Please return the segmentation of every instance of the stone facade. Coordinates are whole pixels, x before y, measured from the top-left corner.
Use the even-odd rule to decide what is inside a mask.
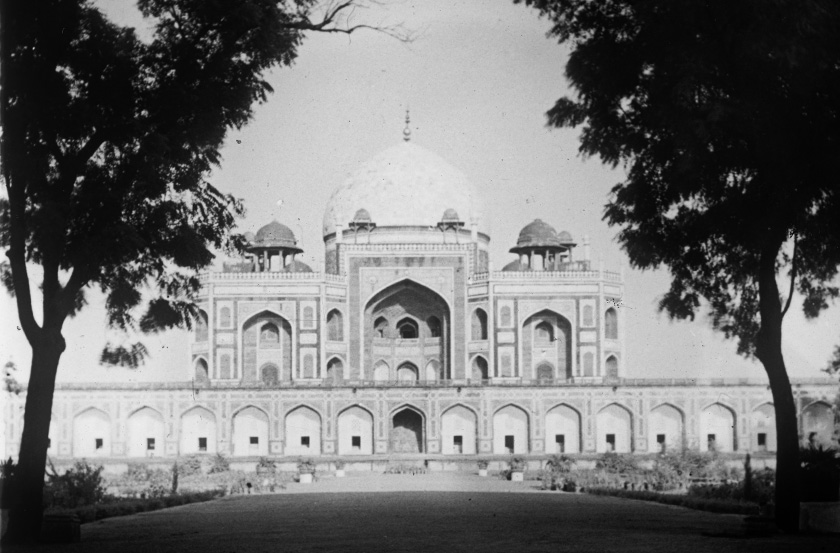
[[[538,220],[524,227],[512,251],[518,258],[500,271],[492,270],[487,252],[490,239],[478,195],[465,178],[435,155],[408,143],[375,158],[337,190],[325,212],[324,231],[326,273],[317,273],[295,259],[300,250],[290,229],[275,221],[250,237],[249,258],[202,276],[201,317],[190,336],[191,379],[183,382],[111,385],[63,384],[56,389],[49,453],[55,458],[92,457],[118,461],[142,458],[169,458],[192,453],[221,453],[239,458],[337,455],[382,458],[397,455],[451,456],[621,452],[650,453],[684,446],[728,452],[773,452],[776,443],[771,394],[764,382],[630,379],[625,362],[624,275],[592,264],[586,238],[582,256],[575,258],[573,237]],[[817,379],[795,383],[803,440],[831,440],[835,424],[830,406],[837,384]],[[17,452],[24,396],[13,397],[4,415],[8,451]]]

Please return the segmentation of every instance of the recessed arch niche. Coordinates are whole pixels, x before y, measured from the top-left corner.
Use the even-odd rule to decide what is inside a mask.
[[[381,362],[397,369],[391,378],[401,379],[400,370],[404,363],[408,362],[412,364],[416,372],[415,380],[428,377],[419,373],[419,368],[425,368],[432,359],[441,363],[442,378],[450,378],[450,338],[451,314],[447,303],[436,291],[411,280],[403,280],[387,287],[376,294],[366,303],[364,313],[363,364],[366,377],[376,380],[379,369],[376,365]],[[390,354],[382,355],[390,349]]]

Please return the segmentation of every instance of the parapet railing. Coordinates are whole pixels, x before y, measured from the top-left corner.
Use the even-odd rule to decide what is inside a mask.
[[[699,387],[714,386],[768,386],[767,380],[753,378],[705,378],[701,379],[681,378],[612,378],[594,379],[590,377],[585,380],[508,378],[480,380],[475,379],[413,380],[372,380],[366,379],[348,380],[306,379],[273,383],[230,381],[217,381],[209,382],[187,381],[147,383],[135,382],[93,383],[57,383],[57,390],[105,390],[110,389],[133,390],[193,390],[199,393],[205,391],[253,389],[396,388],[431,388],[550,387],[628,387],[693,386]],[[826,377],[791,378],[792,387],[813,385],[822,386],[837,386],[836,380]]]
[[[611,282],[622,283],[622,274],[618,272],[590,270],[588,271],[499,271],[485,272],[473,274],[470,278],[470,282],[473,284],[491,281],[500,281],[523,280],[535,281],[582,280],[602,280]]]
[[[603,281],[621,283],[623,279],[621,273],[608,271],[498,271],[475,273],[469,277],[470,284],[475,284],[491,281],[513,281],[517,280],[536,281],[588,281],[599,280]],[[264,272],[204,272],[199,275],[199,281],[203,284],[210,282],[223,282],[227,281],[250,282],[295,281],[300,282],[322,282],[338,284],[347,284],[347,276],[320,272],[302,273],[294,273],[268,271]]]

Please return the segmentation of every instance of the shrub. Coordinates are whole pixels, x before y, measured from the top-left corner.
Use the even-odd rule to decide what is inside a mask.
[[[594,495],[601,495],[640,500],[649,501],[718,513],[724,513],[748,515],[759,515],[759,507],[755,504],[723,499],[707,499],[685,495],[676,495],[662,494],[650,491],[597,488],[590,488],[587,492]]]
[[[16,466],[11,457],[0,465],[0,508],[6,509],[10,507],[10,500],[12,496],[11,486],[12,484],[12,479]]]
[[[221,453],[218,453],[211,458],[210,465],[208,473],[212,474],[217,473],[228,472],[230,469],[230,463],[228,459],[224,457]]]
[[[87,505],[92,505],[101,501],[106,493],[102,476],[103,467],[93,467],[83,460],[77,462],[63,474],[58,474],[53,464],[50,461],[47,472],[47,480],[44,490],[44,504],[50,506],[72,508]]]
[[[800,472],[801,500],[806,501],[838,501],[838,488],[840,488],[840,457],[834,448],[825,448],[821,445],[817,446],[811,445],[800,449]]]
[[[257,468],[267,471],[272,471],[276,470],[276,463],[273,459],[266,457],[260,457],[257,464]]]
[[[179,465],[180,476],[191,476],[195,474],[199,474],[203,472],[202,467],[202,457],[198,455],[192,455],[185,458]]]
[[[624,455],[613,452],[606,452],[596,461],[596,468],[612,474],[621,474],[634,472],[638,470],[637,460],[630,455]]]
[[[335,468],[337,470],[341,470],[345,468],[346,464],[347,463],[343,460],[339,459],[334,462]]]
[[[546,468],[557,474],[564,474],[569,472],[574,465],[574,461],[565,455],[558,455],[554,454],[549,458],[546,464]]]
[[[486,459],[479,459],[477,462],[478,468],[482,470],[486,470],[487,469],[489,465],[489,461]]]
[[[297,468],[299,473],[304,474],[314,474],[316,470],[316,463],[310,458],[300,458],[297,463]]]
[[[524,457],[518,456],[512,456],[508,462],[511,472],[520,472],[524,471],[526,465],[526,461]]]
[[[411,464],[394,463],[388,465],[383,474],[409,474],[413,475],[420,474],[426,474],[426,468]]]

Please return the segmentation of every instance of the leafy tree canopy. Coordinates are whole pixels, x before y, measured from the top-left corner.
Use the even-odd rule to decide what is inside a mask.
[[[672,283],[659,306],[674,318],[693,318],[703,299],[708,303],[714,327],[737,339],[739,353],[757,356],[767,372],[776,412],[777,451],[776,520],[781,529],[796,532],[799,512],[797,411],[782,353],[782,321],[796,289],[803,295],[805,316],[816,317],[840,292],[835,282],[840,261],[840,189],[835,172],[840,153],[840,2],[822,0],[524,0],[553,22],[549,34],[572,47],[565,71],[576,97],[562,97],[547,114],[551,127],[582,127],[580,151],[626,170],[626,178],[614,187],[604,213],[609,224],[621,227],[618,238],[635,268],[654,268],[664,265],[671,271]],[[785,272],[790,280],[781,293],[778,277]]]
[[[239,244],[229,233],[243,208],[237,199],[218,190],[207,180],[210,170],[220,162],[220,149],[228,129],[241,127],[250,119],[253,104],[265,101],[272,88],[262,75],[272,66],[292,64],[306,31],[349,32],[359,27],[346,27],[345,11],[354,7],[353,1],[328,5],[318,20],[311,16],[317,0],[138,0],[141,15],[155,23],[151,41],[140,40],[134,30],[113,24],[90,2],[71,0],[16,2],[4,9],[4,58],[2,159],[8,197],[0,207],[0,246],[8,249],[9,262],[3,264],[3,281],[17,298],[22,328],[31,344],[41,329],[55,329],[85,304],[84,288],[97,285],[105,294],[109,325],[119,329],[152,332],[190,323],[193,307],[189,300],[200,286],[194,271],[211,263],[213,249],[230,250]],[[27,263],[43,266],[44,313],[39,325],[33,312]],[[108,349],[102,356],[104,361],[135,365],[145,352],[141,345]],[[154,300],[144,304],[146,284],[151,284]]]
[[[804,298],[804,314],[814,318],[839,292],[834,280],[840,258],[840,199],[835,167],[840,155],[840,5],[830,1],[749,0],[733,1],[527,0],[554,23],[549,34],[574,46],[565,71],[577,97],[560,99],[548,113],[550,126],[582,126],[581,152],[626,168],[628,178],[614,187],[604,219],[623,228],[618,237],[634,266],[641,268],[670,267],[673,283],[659,305],[675,318],[692,318],[704,297],[709,301],[715,327],[739,339],[739,352],[755,353],[759,323],[758,272],[762,251],[774,253],[776,271],[787,268]]]

